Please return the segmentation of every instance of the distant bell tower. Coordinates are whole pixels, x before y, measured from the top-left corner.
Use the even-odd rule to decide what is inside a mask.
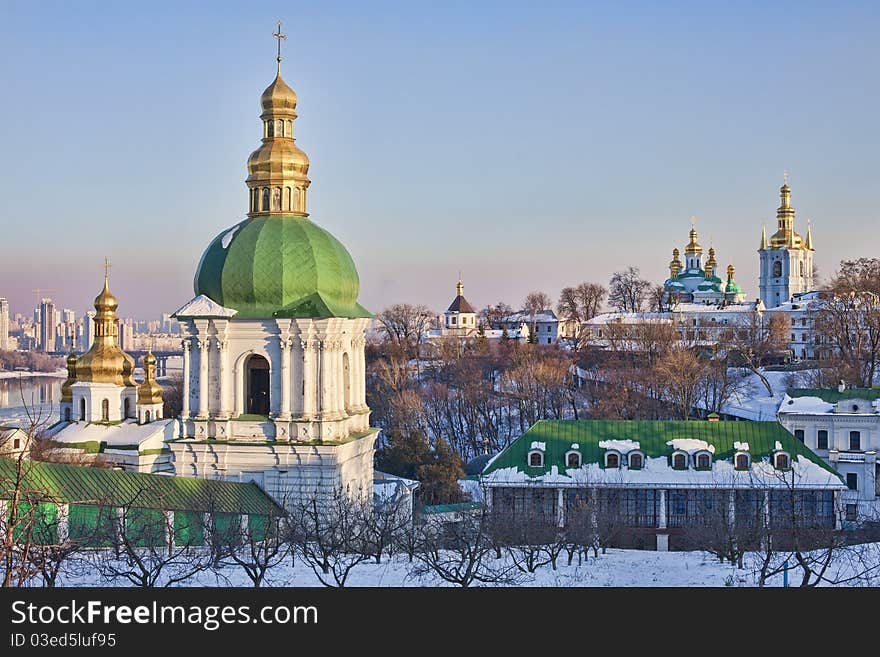
[[[766,229],[762,229],[760,246],[758,250],[760,262],[759,279],[760,296],[766,308],[773,308],[790,300],[792,295],[814,290],[813,267],[813,255],[814,251],[810,225],[804,240],[795,230],[795,210],[791,204],[791,190],[788,184],[786,172],[783,185],[780,189],[781,204],[777,211],[777,231],[767,240]]]

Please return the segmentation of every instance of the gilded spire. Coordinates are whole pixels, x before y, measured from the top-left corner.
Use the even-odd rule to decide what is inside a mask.
[[[461,272],[459,272],[459,277],[458,282],[456,288],[457,292],[456,293],[458,297],[464,296],[463,295],[463,284],[461,276]]]
[[[788,175],[785,171],[784,178],[784,183],[780,190],[780,205],[777,211],[777,231],[770,239],[770,245],[774,248],[802,248],[802,239],[795,231],[795,210],[791,204],[791,190],[788,184]]]
[[[706,278],[710,278],[714,276],[717,268],[717,262],[715,258],[715,252],[714,247],[710,247],[708,253],[708,258],[705,265],[705,272]]]
[[[261,96],[263,130],[261,146],[251,154],[248,160],[248,175],[246,182],[249,192],[248,216],[283,215],[308,216],[306,210],[306,191],[310,184],[308,176],[309,158],[295,143],[293,125],[296,118],[297,95],[281,77],[281,41],[287,37],[281,33],[281,21],[273,35],[277,40],[277,75]]]
[[[689,243],[685,249],[685,254],[702,254],[702,247],[697,240],[698,235],[695,226],[696,217],[691,218],[692,227],[689,234]]]
[[[807,250],[814,250],[811,231],[811,223],[808,219],[808,227],[804,247]]]
[[[766,225],[762,225],[762,232],[760,245],[758,250],[764,250],[767,248],[767,244]]]
[[[109,288],[109,261],[105,259],[105,268],[104,287],[94,301],[96,312],[94,319],[94,340],[92,346],[76,363],[76,373],[78,381],[109,383],[122,386],[136,386],[133,378],[134,364],[133,358],[121,350],[117,342],[119,319],[117,315],[118,301]]]

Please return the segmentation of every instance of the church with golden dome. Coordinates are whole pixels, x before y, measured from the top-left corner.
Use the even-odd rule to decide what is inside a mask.
[[[178,438],[168,443],[177,475],[256,482],[277,499],[289,500],[327,494],[335,487],[366,493],[372,489],[374,443],[379,430],[370,427],[365,394],[365,331],[372,315],[358,303],[359,279],[355,264],[343,244],[313,220],[307,211],[309,159],[294,139],[297,95],[281,76],[280,30],[276,77],[260,96],[260,144],[247,160],[247,216],[212,239],[196,266],[193,298],[174,313],[183,331],[183,396]]]
[[[673,249],[672,258],[669,264],[670,276],[663,284],[666,303],[671,306],[690,302],[708,305],[725,305],[742,303],[745,299],[745,293],[734,279],[735,267],[731,264],[727,266],[725,280],[717,275],[718,264],[714,247],[710,246],[705,263],[702,262],[703,248],[699,241],[694,219],[689,235],[689,241],[684,250],[685,258],[683,263],[680,257],[681,253],[677,247]]]
[[[105,272],[103,289],[95,299],[94,340],[89,350],[79,357],[71,353],[67,360],[67,377],[61,386],[60,421],[46,431],[58,450],[101,454],[101,458],[116,466],[143,472],[170,472],[172,468],[166,441],[174,438],[176,421],[164,418],[163,390],[156,380],[156,359],[150,351],[144,356],[144,379],[139,383],[134,380],[135,359],[120,347],[118,337],[119,332],[118,301],[109,289],[109,275]]]

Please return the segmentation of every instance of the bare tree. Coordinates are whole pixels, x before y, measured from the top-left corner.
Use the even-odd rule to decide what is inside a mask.
[[[436,316],[425,305],[395,304],[377,314],[376,318],[388,340],[400,347],[409,358],[418,358],[421,345],[429,329],[433,327],[436,322]]]
[[[214,546],[214,567],[223,567],[227,565],[239,568],[245,573],[255,588],[262,587],[270,570],[284,562],[290,554],[292,546],[287,540],[285,520],[286,514],[281,506],[273,505],[266,515],[252,516],[245,522],[234,523],[228,528],[219,527],[214,523],[209,523],[207,530],[210,544]]]
[[[325,587],[344,587],[353,569],[359,564],[373,558],[368,548],[366,515],[371,511],[369,502],[340,489],[336,489],[325,499],[319,500],[315,497],[294,506],[290,516],[288,540],[293,544],[295,552],[308,564],[317,578]]]
[[[572,319],[580,323],[589,320],[598,314],[607,295],[607,289],[600,284],[584,282],[574,287],[566,287],[562,289],[557,307],[561,319]]]
[[[536,317],[544,311],[552,307],[552,300],[546,293],[538,291],[533,291],[527,295],[523,305],[524,311],[528,314],[530,321],[530,339],[536,339]]]
[[[630,266],[626,270],[614,272],[610,280],[608,298],[610,305],[623,312],[641,312],[651,286],[650,282],[640,278],[640,269]]]
[[[656,365],[655,372],[665,397],[675,409],[677,419],[688,420],[694,409],[700,386],[704,379],[707,367],[692,351],[681,348],[675,348],[664,355]]]
[[[473,511],[454,512],[452,520],[429,520],[423,525],[418,548],[414,553],[415,561],[411,569],[411,575],[421,578],[432,576],[451,584],[466,588],[478,584],[511,585],[520,582],[520,574],[515,566],[493,558],[495,548],[491,535],[491,524],[488,510],[483,508]]]
[[[769,395],[773,394],[772,387],[761,368],[772,356],[777,356],[788,351],[790,327],[790,318],[782,313],[771,313],[766,320],[762,312],[752,310],[746,317],[746,321],[730,329],[727,335],[729,342],[728,348],[741,360],[742,364],[759,378]]]

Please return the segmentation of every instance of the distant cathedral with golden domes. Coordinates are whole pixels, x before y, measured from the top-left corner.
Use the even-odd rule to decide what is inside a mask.
[[[695,225],[691,226],[689,241],[685,248],[685,262],[681,261],[679,248],[673,248],[673,258],[669,264],[670,276],[663,284],[669,304],[691,302],[709,304],[723,304],[740,303],[745,300],[745,294],[734,278],[735,269],[732,264],[727,267],[726,281],[717,275],[718,264],[714,247],[709,247],[707,260],[702,262],[703,248],[699,242]]]

